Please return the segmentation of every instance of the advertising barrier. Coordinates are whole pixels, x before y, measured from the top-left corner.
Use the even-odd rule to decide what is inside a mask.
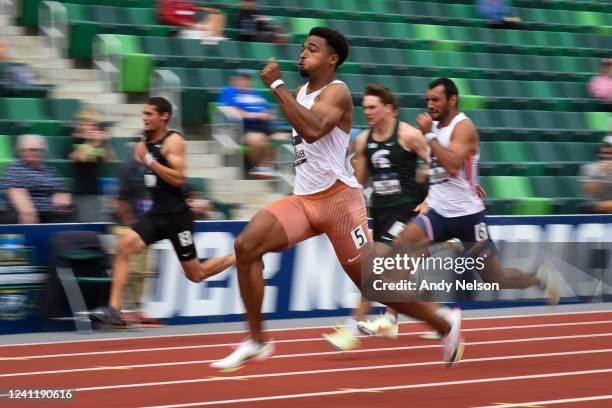
[[[489,234],[499,247],[507,243],[534,244],[530,252],[537,252],[538,257],[515,251],[509,259],[503,259],[504,264],[517,264],[526,271],[534,271],[536,258],[540,263],[542,253],[548,251],[547,261],[562,273],[562,303],[610,301],[612,280],[610,260],[612,236],[612,215],[577,215],[573,216],[488,216]],[[359,292],[342,270],[326,237],[319,235],[285,252],[267,254],[264,258],[265,295],[263,309],[268,319],[277,319],[347,315],[359,299]],[[64,225],[0,226],[0,255],[4,261],[0,265],[0,334],[41,330],[44,326],[36,309],[38,298],[44,286],[45,269],[48,264],[50,235],[61,230],[107,231],[107,224],[68,224]],[[235,267],[200,283],[189,282],[184,276],[178,260],[169,243],[163,241],[153,245],[157,271],[156,277],[147,279],[145,285],[144,312],[172,324],[240,321],[244,318]],[[196,223],[194,239],[200,260],[233,252],[233,241],[247,223],[243,221],[207,221]],[[544,304],[541,289],[533,288],[526,290],[500,290],[493,293],[457,293],[455,299],[462,307],[475,308]],[[28,256],[15,259],[14,253],[20,246]]]

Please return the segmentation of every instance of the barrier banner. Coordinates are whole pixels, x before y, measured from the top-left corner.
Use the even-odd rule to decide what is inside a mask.
[[[503,266],[518,267],[530,273],[535,272],[542,261],[542,253],[561,276],[561,299],[562,303],[611,301],[612,272],[610,244],[612,240],[612,215],[578,215],[573,216],[492,216],[487,218],[488,231],[500,250]],[[361,294],[344,273],[327,238],[319,235],[286,251],[267,254],[264,258],[265,295],[263,309],[267,319],[337,316],[346,316],[357,303]],[[60,231],[97,231],[106,234],[109,224],[0,225],[0,334],[43,330],[46,323],[40,318],[39,301],[49,263],[49,236]],[[156,276],[145,280],[143,304],[144,312],[153,317],[161,318],[172,324],[242,321],[244,312],[235,267],[199,284],[188,281],[184,276],[178,260],[167,240],[152,245],[156,261]],[[545,304],[541,287],[522,290],[500,288],[492,292],[482,291],[474,292],[465,287],[454,287],[448,290],[440,284],[440,289],[450,296],[438,300],[457,302],[463,307],[475,308]],[[247,223],[243,221],[204,221],[196,223],[194,239],[200,259],[232,253],[234,240]],[[467,269],[460,276],[475,285],[483,283],[477,273]],[[449,281],[449,276],[438,272],[438,279]]]
[[[504,266],[515,266],[534,274],[542,262],[547,262],[559,273],[562,302],[592,302],[606,300],[611,293],[612,281],[610,260],[612,236],[612,216],[561,216],[487,217],[489,233],[500,249]],[[264,258],[265,295],[262,309],[269,319],[334,316],[346,316],[357,303],[361,294],[344,273],[327,238],[320,236],[308,240],[287,251],[267,254]],[[147,281],[145,311],[151,316],[166,319],[171,323],[236,321],[243,320],[244,310],[240,296],[235,267],[199,284],[193,283],[184,278],[180,265],[168,242],[156,243],[158,254],[158,279]],[[474,291],[469,288],[454,286],[452,293],[444,289],[444,295],[433,300],[458,302],[463,307],[521,306],[546,303],[542,289],[538,287],[521,290],[500,289],[493,291]],[[233,241],[244,226],[245,222],[199,222],[194,238],[200,259],[227,254],[233,252]],[[461,277],[468,283],[481,283],[478,274],[466,272]],[[545,246],[549,253],[544,261],[542,251]]]

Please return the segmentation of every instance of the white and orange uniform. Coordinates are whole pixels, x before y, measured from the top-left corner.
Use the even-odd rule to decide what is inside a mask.
[[[359,260],[363,252],[370,249],[372,241],[368,229],[365,203],[360,185],[354,176],[348,152],[349,135],[336,126],[326,135],[312,143],[306,143],[293,128],[294,166],[296,171],[294,194],[264,207],[276,217],[283,227],[288,239],[288,248],[313,236],[325,233],[330,240],[341,264],[346,265]],[[326,86],[312,93],[307,93],[308,83],[301,88],[296,98],[299,104],[309,109],[313,106],[317,98],[326,87],[332,84],[341,84],[346,86],[342,81],[336,80]]]

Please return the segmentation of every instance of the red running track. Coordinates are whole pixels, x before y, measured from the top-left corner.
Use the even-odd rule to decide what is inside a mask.
[[[225,356],[244,333],[224,333],[32,344],[0,347],[0,406],[7,404],[19,407],[131,407],[186,406],[313,407],[391,407],[400,406],[423,407],[578,406],[583,407],[612,406],[612,311],[465,319],[463,324],[466,346],[463,363],[452,370],[440,364],[441,350],[438,342],[419,338],[426,326],[416,323],[401,324],[400,337],[395,341],[379,338],[362,338],[362,348],[353,352],[337,352],[330,349],[320,336],[330,328],[276,330],[270,332],[276,343],[276,354],[264,363],[252,363],[233,373],[223,373],[209,368],[208,363]],[[9,400],[7,394],[10,389],[71,389],[74,395],[72,400],[64,401],[45,399]]]

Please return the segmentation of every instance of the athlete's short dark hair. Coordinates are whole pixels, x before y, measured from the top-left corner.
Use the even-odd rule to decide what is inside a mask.
[[[339,59],[336,69],[348,58],[349,48],[346,39],[343,34],[331,29],[324,27],[314,27],[309,31],[309,36],[315,36],[320,37],[325,39],[329,45],[335,52],[338,55]]]
[[[459,93],[455,83],[451,79],[444,77],[433,80],[428,86],[429,89],[432,89],[440,85],[444,85],[445,93],[448,100],[453,95],[459,96]]]
[[[398,111],[399,105],[397,99],[390,89],[384,86],[377,84],[368,84],[365,89],[364,96],[375,96],[379,98],[384,105],[393,105],[394,110]]]
[[[168,113],[170,118],[172,115],[172,104],[166,99],[162,97],[152,97],[148,99],[147,104],[155,106],[157,112],[161,115],[165,113]]]

